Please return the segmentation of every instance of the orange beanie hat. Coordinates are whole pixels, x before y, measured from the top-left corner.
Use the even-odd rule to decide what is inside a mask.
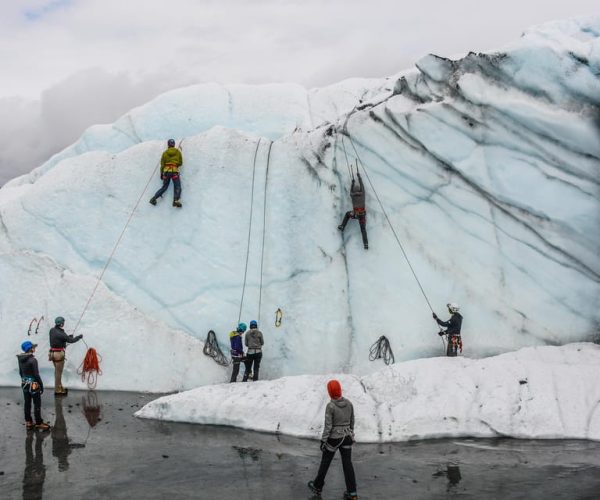
[[[341,384],[336,380],[330,380],[327,384],[327,388],[329,395],[333,400],[338,399],[342,397],[342,391]]]

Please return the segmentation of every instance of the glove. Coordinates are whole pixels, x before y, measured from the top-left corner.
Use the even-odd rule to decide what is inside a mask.
[[[320,444],[320,449],[321,451],[325,451],[326,443],[326,441],[321,441]]]
[[[432,313],[433,318],[437,320],[438,318],[435,312]]]
[[[83,338],[83,335],[81,334],[77,336],[78,341],[79,340]]]

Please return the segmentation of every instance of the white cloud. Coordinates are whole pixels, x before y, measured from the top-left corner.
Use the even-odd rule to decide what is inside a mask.
[[[23,142],[22,155],[29,167],[74,139],[87,126],[99,121],[111,121],[156,91],[194,82],[216,81],[257,83],[276,81],[293,81],[309,86],[320,86],[352,76],[382,76],[412,66],[417,59],[430,52],[448,56],[472,50],[483,51],[499,46],[519,36],[528,26],[552,19],[597,12],[596,0],[576,0],[549,3],[541,0],[493,2],[425,0],[409,3],[392,0],[301,0],[13,0],[5,5],[0,20],[0,63],[4,71],[0,84],[0,112],[14,112],[15,96],[39,102],[39,114],[33,113],[34,103],[20,102],[21,111],[32,119],[20,128],[22,134],[43,134],[40,140]],[[106,81],[87,72],[91,67],[105,73]],[[3,160],[0,164],[0,180],[7,167]],[[48,112],[49,106],[57,106],[62,113]],[[97,96],[106,96],[101,106]]]

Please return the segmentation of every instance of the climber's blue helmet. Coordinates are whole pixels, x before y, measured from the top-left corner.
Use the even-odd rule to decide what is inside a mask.
[[[238,332],[242,333],[246,331],[247,329],[247,325],[244,323],[239,323],[237,329]]]
[[[169,139],[168,142],[168,146],[170,147],[174,147],[175,145],[175,140],[173,139]]]
[[[252,320],[251,322],[250,320],[250,328],[252,329],[257,328],[257,322],[256,320]]]
[[[38,346],[36,345],[38,344],[34,344],[30,341],[24,341],[21,345],[21,347],[22,351],[26,353],[30,351],[32,349]]]
[[[55,318],[55,325],[60,327],[64,326],[65,320],[63,317],[60,316]]]

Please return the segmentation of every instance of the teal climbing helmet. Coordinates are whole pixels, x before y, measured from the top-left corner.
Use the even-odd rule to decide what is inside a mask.
[[[238,332],[245,332],[247,330],[247,326],[246,324],[242,322],[243,323],[239,323],[237,329]]]
[[[63,326],[65,322],[65,319],[62,317],[60,316],[55,318],[55,325],[58,326]]]

